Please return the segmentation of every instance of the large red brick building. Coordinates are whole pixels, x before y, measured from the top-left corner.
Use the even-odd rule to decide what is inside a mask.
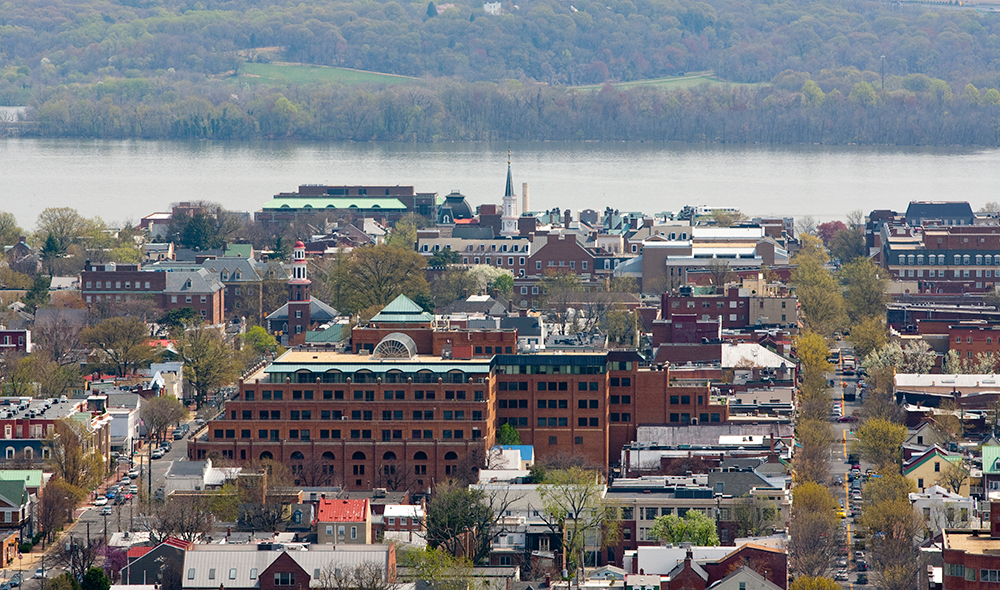
[[[194,271],[144,270],[141,264],[87,264],[81,275],[81,296],[87,306],[103,301],[120,303],[138,299],[150,298],[163,312],[187,307],[194,308],[210,325],[225,321],[225,287],[220,281],[205,269]]]
[[[943,534],[943,590],[974,590],[994,588],[1000,583],[1000,502],[990,502],[990,531],[974,530],[946,530]]]
[[[638,424],[722,423],[728,421],[728,407],[712,399],[708,387],[670,387],[669,370],[640,367],[642,358],[634,352],[565,353],[520,355],[507,353],[508,343],[489,345],[490,333],[468,333],[481,343],[454,345],[466,332],[450,332],[453,345],[434,354],[423,354],[414,338],[401,331],[386,334],[371,351],[364,347],[355,355],[294,349],[240,382],[240,398],[227,404],[226,414],[209,424],[207,435],[189,443],[188,457],[199,460],[212,455],[239,462],[271,458],[291,465],[294,472],[319,468],[350,490],[376,487],[421,489],[466,469],[480,466],[500,424],[509,423],[517,429],[523,443],[534,445],[537,458],[542,460],[562,453],[583,456],[596,465],[607,466],[617,458],[621,447],[634,439]],[[418,314],[403,308],[394,318]],[[373,327],[355,329],[364,338]],[[427,328],[432,346],[438,336]]]

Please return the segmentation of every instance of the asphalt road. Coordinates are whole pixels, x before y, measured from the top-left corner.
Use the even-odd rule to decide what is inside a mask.
[[[851,466],[846,462],[852,437],[851,430],[859,423],[855,422],[840,422],[831,414],[831,420],[835,443],[831,449],[830,465],[831,481],[829,485],[831,491],[848,513],[848,517],[841,520],[845,541],[845,547],[840,557],[846,558],[846,565],[838,565],[832,568],[829,575],[833,578],[838,570],[846,569],[850,572],[848,580],[839,582],[843,588],[853,588],[856,584],[857,574],[853,557],[854,549],[855,519],[849,515],[852,508],[861,509],[852,502],[847,475]],[[843,400],[843,384],[857,385],[858,380],[856,376],[845,376],[839,372],[828,374],[828,379],[833,380],[835,384],[831,391],[832,400],[841,404],[844,416],[849,416],[861,410],[861,397],[852,402]],[[836,346],[849,354],[853,353],[850,343],[838,340]],[[873,466],[862,462],[861,467],[862,472]],[[839,479],[842,483],[834,483]]]

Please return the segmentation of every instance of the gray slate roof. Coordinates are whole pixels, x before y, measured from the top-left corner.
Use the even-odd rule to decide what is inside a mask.
[[[310,297],[310,321],[324,323],[334,319],[340,315],[338,311],[332,307],[313,297]],[[285,304],[267,316],[266,319],[270,321],[284,321],[288,319],[288,303]]]
[[[205,269],[200,269],[196,271],[170,271],[166,273],[166,283],[163,293],[168,294],[212,294],[224,288],[223,284],[215,277]]]

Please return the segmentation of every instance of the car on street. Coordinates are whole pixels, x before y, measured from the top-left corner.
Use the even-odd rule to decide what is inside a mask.
[[[852,415],[845,416],[841,416],[836,420],[841,423],[848,423],[859,422],[859,417]]]
[[[134,484],[129,486],[129,493],[133,494],[137,494],[139,490],[137,485]]]
[[[848,563],[848,558],[846,557],[841,557],[839,558],[838,558],[836,563],[838,567],[843,568],[847,567]]]
[[[121,482],[120,482],[123,486],[128,485],[131,483],[131,478],[127,476],[126,476],[122,478]]]
[[[98,498],[92,503],[96,506],[103,506],[107,504],[108,502],[108,498],[106,497],[100,497],[102,498]]]
[[[19,573],[14,573],[9,582],[12,587],[16,587],[20,586],[23,581],[23,576]]]
[[[118,492],[109,488],[109,489],[104,497],[108,500],[114,500]]]
[[[837,572],[835,576],[835,580],[840,581],[847,581],[849,578],[849,573],[845,570],[841,570]]]
[[[867,585],[868,581],[868,579],[867,575],[863,573],[859,573],[856,580],[856,584],[861,585]]]
[[[113,515],[113,508],[110,506],[105,506],[102,510],[100,514],[103,516]]]
[[[864,560],[860,560],[856,562],[856,570],[860,572],[863,572],[868,570],[868,566],[866,562]]]
[[[840,508],[837,512],[838,516],[842,519],[846,518],[847,514],[844,508]]]
[[[153,450],[152,456],[151,454],[152,459],[159,459],[163,457],[165,453],[162,449],[158,449],[154,451]]]
[[[38,579],[45,578],[47,574],[46,570],[43,568],[39,568],[35,570],[35,572],[32,578]]]
[[[130,471],[129,470],[128,477],[132,479],[138,479],[140,475],[140,473],[139,469],[134,469]]]
[[[5,581],[6,582],[0,583],[0,590],[12,590],[12,586],[9,582]]]

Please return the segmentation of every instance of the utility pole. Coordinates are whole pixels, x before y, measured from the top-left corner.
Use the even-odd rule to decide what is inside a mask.
[[[883,54],[880,58],[880,62],[881,82],[881,90],[884,90],[884,69],[885,57]]]

